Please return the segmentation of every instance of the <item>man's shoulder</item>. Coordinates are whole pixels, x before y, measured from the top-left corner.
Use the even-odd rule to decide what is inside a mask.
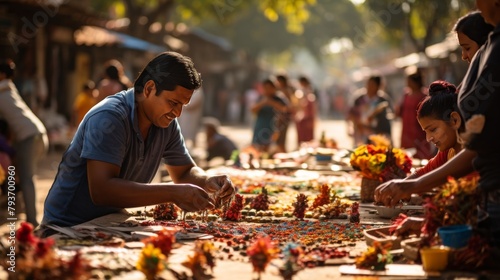
[[[119,116],[122,118],[128,117],[133,109],[127,100],[128,97],[126,96],[125,92],[120,92],[113,95],[100,102],[93,107],[89,112],[90,115],[101,114],[101,113],[105,114],[109,114]]]

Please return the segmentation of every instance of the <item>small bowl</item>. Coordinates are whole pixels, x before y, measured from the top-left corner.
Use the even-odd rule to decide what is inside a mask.
[[[469,240],[472,234],[472,227],[469,225],[452,225],[450,226],[445,226],[438,228],[438,233],[442,241],[443,245],[456,249],[462,248],[467,246]]]
[[[376,211],[377,209],[378,215],[382,218],[384,218],[391,219],[398,216],[399,214],[404,212],[404,210],[400,208],[394,208],[383,206],[375,206]]]
[[[318,154],[316,154],[315,157],[316,161],[319,162],[328,162],[332,160],[332,155]]]
[[[364,230],[365,241],[366,241],[367,246],[372,246],[373,242],[377,241],[381,244],[392,243],[391,251],[392,250],[401,249],[401,238],[390,234],[390,229],[394,227],[388,226],[386,227],[374,228],[366,230]]]
[[[423,269],[428,272],[433,271],[441,271],[447,268],[448,262],[448,256],[451,248],[444,246],[438,246],[436,247],[430,247],[420,249],[420,253],[422,261]]]
[[[418,238],[410,238],[412,239],[407,239],[402,241],[401,244],[402,249],[403,247],[403,255],[406,259],[414,261],[418,260],[419,252],[419,245],[422,239]]]

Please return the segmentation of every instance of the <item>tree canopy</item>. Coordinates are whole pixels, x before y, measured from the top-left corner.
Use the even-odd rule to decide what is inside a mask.
[[[212,33],[226,38],[237,48],[244,49],[251,54],[256,54],[262,51],[280,52],[292,46],[300,46],[308,48],[314,53],[318,53],[322,47],[334,37],[347,37],[355,35],[351,26],[360,23],[361,18],[355,6],[348,0],[331,1],[313,0],[209,0],[176,1],[172,0],[92,0],[93,7],[97,10],[107,12],[111,11],[117,17],[125,17],[129,19],[130,23],[127,31],[134,36],[141,37],[146,34],[152,24],[156,22],[165,23],[171,21],[175,23],[184,22],[203,28]]]
[[[365,0],[363,6],[365,10],[364,12],[370,16],[373,25],[376,25],[383,29],[383,34],[386,39],[394,44],[400,45],[407,37],[413,45],[414,51],[423,52],[427,46],[438,41],[442,40],[451,29],[457,19],[475,7],[474,0],[412,0],[402,0],[398,1],[390,0]]]
[[[228,39],[236,49],[244,49],[247,53],[256,55],[264,51],[274,53],[278,53],[293,47],[305,47],[318,57],[322,48],[334,38],[349,37],[356,48],[361,49],[365,46],[373,45],[373,41],[390,43],[394,46],[401,47],[403,42],[409,42],[414,51],[424,51],[426,47],[443,39],[458,18],[474,8],[474,0],[367,0],[357,7],[349,0],[224,0],[195,0],[187,1],[165,0],[90,0],[96,10],[108,13],[117,18],[125,17],[130,20],[127,32],[138,37],[146,37],[152,24],[172,22],[176,23],[185,22],[190,26],[198,26],[214,34]]]

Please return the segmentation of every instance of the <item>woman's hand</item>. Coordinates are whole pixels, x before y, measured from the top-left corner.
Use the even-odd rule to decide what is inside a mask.
[[[218,207],[223,204],[229,202],[235,194],[235,189],[230,179],[225,175],[217,175],[219,176],[207,177],[205,189],[206,191],[214,194],[215,206]]]
[[[376,202],[381,203],[386,206],[394,207],[402,200],[410,200],[412,192],[411,191],[416,183],[416,180],[404,180],[400,179],[398,180],[392,180],[384,183],[377,187],[374,194],[374,198]]]

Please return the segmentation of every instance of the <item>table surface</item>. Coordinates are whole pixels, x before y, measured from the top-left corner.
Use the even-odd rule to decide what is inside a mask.
[[[215,267],[211,275],[215,279],[226,279],[230,280],[239,279],[255,279],[257,275],[252,271],[252,267],[248,260],[240,256],[231,260],[226,258],[222,259],[217,259]],[[298,272],[293,279],[313,279],[317,280],[328,279],[360,279],[359,276],[342,274],[341,270],[363,275],[371,275],[365,271],[360,271],[347,267],[342,267],[338,265],[327,265],[317,267],[304,269]],[[178,240],[178,247],[174,249],[168,259],[168,263],[170,268],[178,272],[185,272],[190,276],[190,272],[181,264],[188,256],[192,254],[194,246],[194,241],[190,240]],[[432,275],[436,280],[436,274],[427,274],[422,271],[421,265],[402,266],[394,265],[385,274],[386,276],[395,275],[400,279],[429,279]],[[109,227],[116,226],[117,223],[136,220],[137,216],[121,213],[104,216],[81,225],[79,226],[90,226]],[[376,215],[368,212],[361,208],[361,220],[366,223],[380,225],[387,225],[389,220],[380,218]],[[267,268],[265,273],[261,274],[261,279],[283,279],[279,274],[278,268],[272,264],[277,262],[273,262]],[[143,279],[143,274],[138,271],[130,271],[114,277],[113,279]],[[470,279],[477,279],[477,274],[471,273],[447,272],[441,277],[437,278],[448,279],[454,275],[462,277],[473,277]],[[365,241],[357,241],[355,246],[350,249],[359,252],[365,251],[366,247]],[[174,279],[170,272],[165,272],[161,275],[168,279]],[[138,255],[139,249],[130,250],[130,252]],[[342,220],[334,220],[331,222],[342,222]],[[353,262],[352,258],[346,262]],[[364,279],[377,279],[375,278],[361,278]],[[374,276],[378,273],[370,273]],[[373,277],[383,276],[379,274]],[[406,270],[406,276],[403,276]],[[344,219],[344,223],[348,222]]]

